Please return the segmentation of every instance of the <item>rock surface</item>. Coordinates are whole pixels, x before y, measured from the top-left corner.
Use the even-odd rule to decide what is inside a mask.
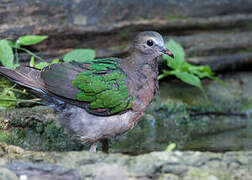
[[[120,179],[124,180],[129,179],[137,179],[180,180],[223,180],[227,179],[232,180],[250,180],[252,175],[252,152],[230,152],[222,154],[218,153],[203,152],[181,152],[177,151],[173,152],[153,152],[149,154],[134,156],[134,157],[118,154],[90,153],[85,151],[77,152],[40,152],[24,151],[17,147],[11,146],[1,143],[0,146],[0,179],[11,180],[16,179],[43,180],[41,179],[57,180],[103,179],[102,180]]]

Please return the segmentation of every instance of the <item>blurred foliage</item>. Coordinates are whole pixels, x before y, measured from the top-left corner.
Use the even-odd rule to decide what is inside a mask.
[[[158,79],[161,79],[165,77],[170,75],[175,76],[182,81],[193,86],[197,87],[201,90],[207,100],[207,96],[203,87],[200,79],[204,78],[208,78],[217,80],[220,82],[222,81],[214,75],[209,66],[198,66],[192,65],[185,61],[185,52],[182,46],[178,43],[171,39],[164,45],[173,53],[174,57],[175,58],[171,58],[171,57],[167,55],[163,55],[163,59],[165,59],[168,67],[171,69],[169,70],[164,70],[162,74],[159,75]]]
[[[176,143],[171,143],[166,147],[165,152],[170,152],[174,150],[175,150],[176,146]]]
[[[23,51],[29,54],[33,57],[43,60],[43,59],[38,56],[27,49],[22,47],[23,46],[27,46],[34,45],[38,43],[43,41],[43,40],[47,39],[47,36],[29,35],[27,36],[22,36],[18,38],[15,42],[6,39],[0,40],[0,61],[2,64],[4,66],[12,69],[18,66],[19,66],[19,59],[18,50]],[[15,54],[15,59],[14,57]],[[14,54],[13,52],[14,50]]]
[[[12,68],[14,67],[14,56],[12,48],[9,44],[7,40],[5,39],[1,40],[0,41],[0,61],[5,67]]]
[[[91,49],[75,49],[69,52],[63,57],[63,61],[66,62],[76,61],[77,62],[82,62],[86,60],[93,60],[95,57],[95,51]]]
[[[49,37],[47,36],[32,35],[23,36],[19,37],[16,41],[7,40],[7,39],[0,40],[0,63],[4,66],[8,68],[13,69],[19,66],[19,55],[18,51],[24,52],[30,55],[31,57],[29,65],[32,67],[39,69],[42,69],[49,65],[60,62],[60,59],[55,59],[50,62],[47,62],[42,58],[38,56],[34,53],[27,49],[26,46],[34,45],[43,41]],[[4,78],[0,79],[1,84],[0,89],[0,109],[15,107],[19,106],[21,104],[25,104],[29,106],[31,104],[38,103],[40,99],[35,98],[31,99],[31,95],[28,94],[25,89],[17,88],[15,84],[10,82]],[[74,61],[80,62],[84,60],[91,60],[95,58],[95,51],[91,49],[76,49],[69,52],[63,57],[63,61],[67,62]],[[39,63],[35,63],[35,59],[39,60]]]
[[[5,78],[0,78],[0,101],[0,109],[12,108],[25,105],[28,106],[30,106],[34,104],[38,104],[40,100],[41,99],[36,98],[30,94],[25,91],[27,90],[19,88],[15,83],[9,81]]]
[[[118,32],[118,37],[120,40],[124,40],[131,36],[133,34],[133,30],[131,29],[124,29]]]

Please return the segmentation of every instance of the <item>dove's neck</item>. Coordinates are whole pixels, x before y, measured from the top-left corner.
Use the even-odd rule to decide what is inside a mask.
[[[155,57],[147,56],[140,54],[133,53],[129,58],[123,60],[122,63],[122,67],[126,74],[127,74],[128,80],[128,85],[130,94],[134,97],[133,107],[133,111],[144,112],[148,106],[152,101],[152,100],[158,89],[158,83],[157,79],[158,73],[158,68],[157,61]]]
[[[153,72],[157,72],[158,71],[157,66],[157,62],[156,58],[151,56],[147,54],[145,54],[138,52],[133,52],[129,57],[123,60],[122,61],[122,65],[125,70],[125,72],[129,72],[133,74],[136,72],[142,73],[143,70],[144,72],[143,66],[147,65],[151,67],[152,67]]]

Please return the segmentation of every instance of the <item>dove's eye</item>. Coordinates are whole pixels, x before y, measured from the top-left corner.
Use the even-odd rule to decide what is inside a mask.
[[[154,43],[153,40],[147,40],[147,45],[149,46],[153,46]]]

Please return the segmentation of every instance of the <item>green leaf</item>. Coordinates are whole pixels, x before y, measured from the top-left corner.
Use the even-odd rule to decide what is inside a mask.
[[[14,60],[14,55],[12,49],[9,44],[7,40],[3,39],[4,40],[0,40],[0,62],[1,62],[3,66],[10,68],[13,68]]]
[[[42,69],[52,64],[58,63],[61,61],[58,59],[54,59],[53,61],[49,63],[47,62],[40,62],[39,64],[35,65],[35,68],[40,69]]]
[[[166,152],[170,152],[174,150],[176,148],[176,144],[174,143],[169,144],[166,148],[165,151]]]
[[[167,48],[173,53],[174,57],[175,58],[171,58],[171,57],[167,55],[163,55],[163,58],[167,61],[167,65],[173,69],[179,69],[184,61],[185,57],[185,53],[183,47],[178,43],[171,39],[165,44],[166,48]]]
[[[53,64],[58,63],[61,61],[59,59],[55,59],[49,64]]]
[[[188,63],[189,62],[184,61],[181,66],[180,71],[185,72],[189,72],[190,70],[191,69],[195,66]]]
[[[29,66],[32,67],[34,67],[35,64],[34,57],[33,55],[30,60]]]
[[[40,69],[42,69],[49,65],[50,65],[50,63],[44,62],[40,62],[39,64],[35,65],[35,68]]]
[[[11,47],[15,45],[15,43],[10,40],[7,39],[7,41],[9,45],[10,47],[11,45]]]
[[[197,87],[202,88],[201,82],[199,78],[196,76],[187,72],[182,72],[174,71],[173,73],[176,77],[180,79],[184,82]]]
[[[196,73],[198,77],[203,78],[207,77],[210,78],[214,77],[214,74],[209,66],[198,66],[197,69],[198,71]]]
[[[63,61],[67,62],[74,61],[81,62],[87,60],[93,60],[95,57],[95,51],[91,49],[76,49],[74,50],[73,50],[69,52],[63,57]]]
[[[214,77],[214,73],[212,72],[210,67],[208,66],[198,66],[192,65],[186,62],[183,62],[182,67],[181,65],[180,71],[184,72],[188,72],[197,76],[200,78],[204,78],[206,77],[210,78]]]
[[[5,107],[15,107],[17,104],[17,102],[14,92],[12,91],[8,88],[7,88],[5,89],[4,89],[0,96],[0,106]]]
[[[173,74],[178,78],[184,82],[197,87],[201,90],[206,99],[207,99],[207,96],[205,91],[203,87],[202,86],[200,79],[196,76],[187,72],[182,72],[174,71]]]
[[[36,44],[43,41],[43,40],[47,39],[48,36],[31,35],[30,35],[26,35],[28,36],[23,36],[19,37],[17,41],[16,40],[16,44],[21,45],[26,45],[24,46],[32,45]]]
[[[16,68],[21,65],[19,64],[17,64],[17,63],[13,65],[13,68]]]

